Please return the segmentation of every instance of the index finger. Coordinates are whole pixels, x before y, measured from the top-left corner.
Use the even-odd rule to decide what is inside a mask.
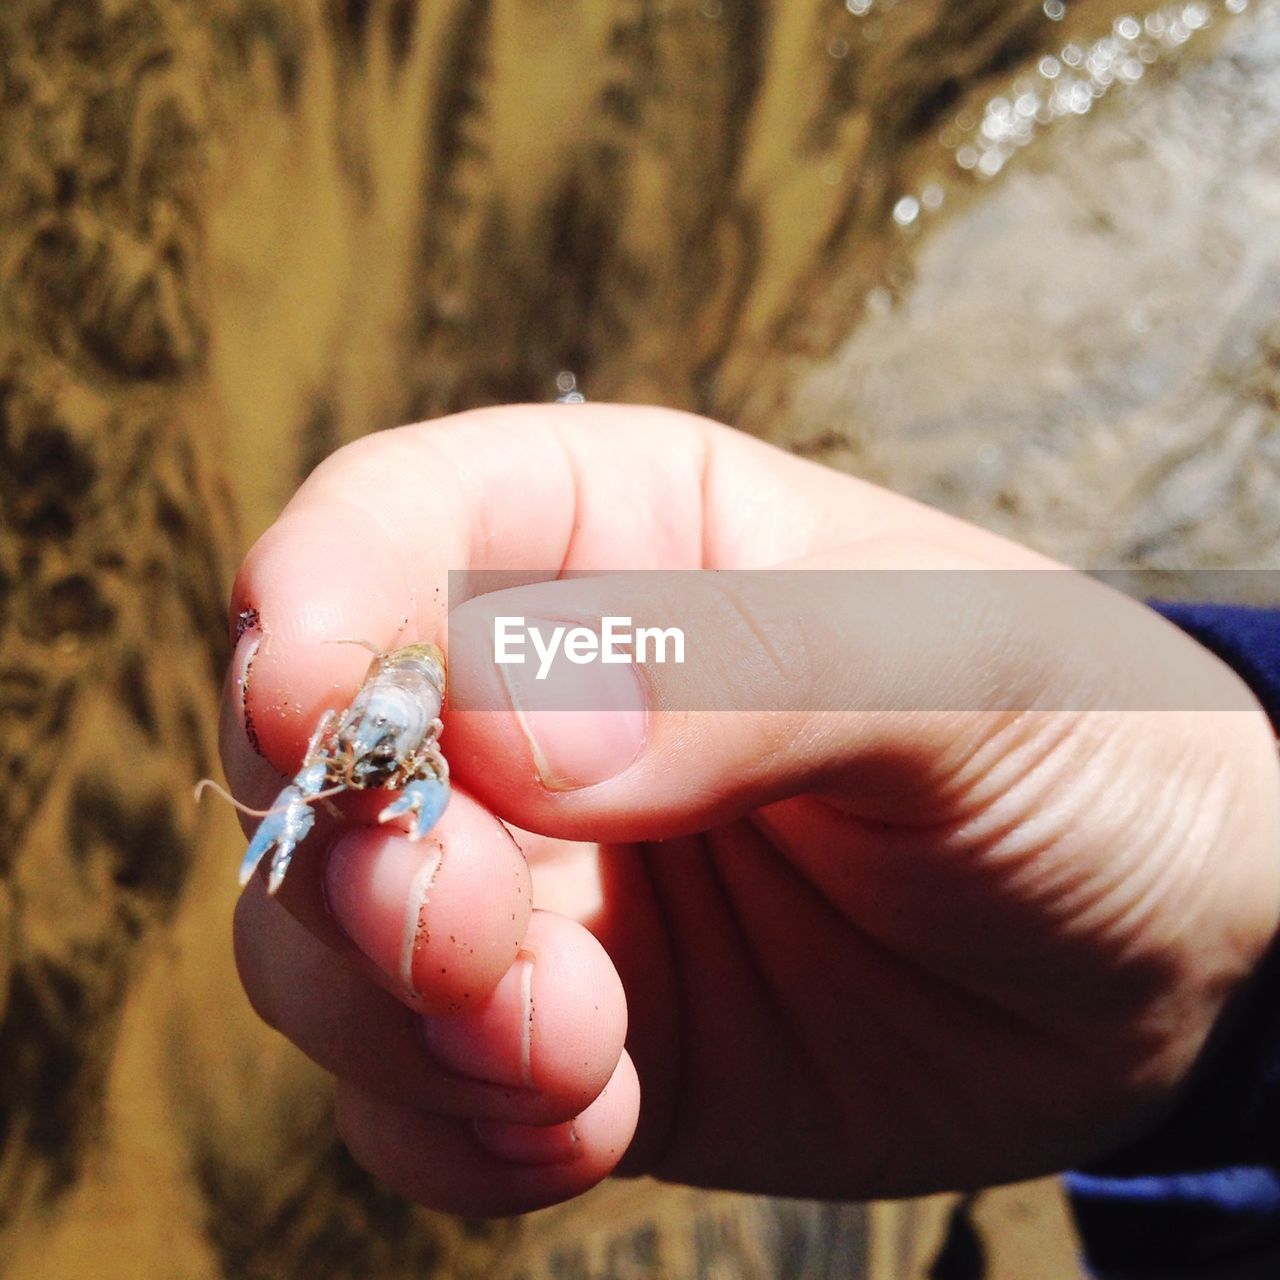
[[[245,559],[234,588],[231,615],[238,643],[235,698],[249,742],[279,770],[291,773],[318,718],[327,708],[345,705],[364,673],[369,656],[339,640],[362,640],[383,650],[420,640],[443,642],[449,570],[566,570],[736,568],[773,564],[860,537],[895,532],[910,520],[965,529],[949,518],[691,415],[647,407],[589,405],[505,406],[369,436],[337,452],[317,469]]]

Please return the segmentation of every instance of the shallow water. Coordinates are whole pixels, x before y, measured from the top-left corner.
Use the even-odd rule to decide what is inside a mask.
[[[1003,178],[929,232],[915,247],[912,279],[897,294],[873,293],[869,316],[830,359],[812,361],[793,389],[805,425],[784,434],[795,448],[851,466],[1079,565],[1133,569],[1136,590],[1147,567],[1183,571],[1275,566],[1280,558],[1280,515],[1274,502],[1278,442],[1275,386],[1280,242],[1274,221],[1280,172],[1274,125],[1280,111],[1280,17],[1274,4],[1255,7],[1226,24],[1205,54],[1120,91],[1089,118],[1054,124],[1034,146],[1016,155]],[[1219,577],[1217,591],[1251,588]]]

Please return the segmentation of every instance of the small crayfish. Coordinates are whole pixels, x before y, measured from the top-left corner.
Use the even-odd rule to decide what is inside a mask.
[[[450,795],[448,764],[438,746],[445,685],[444,656],[433,644],[413,644],[384,653],[367,646],[376,654],[359,691],[345,712],[326,711],[311,737],[301,768],[267,811],[242,809],[263,819],[247,849],[240,870],[240,883],[246,885],[263,858],[273,850],[268,877],[268,892],[274,894],[284,879],[296,848],[309,834],[314,822],[314,803],[348,790],[384,788],[401,792],[379,814],[380,823],[409,814],[411,840],[424,837],[442,816]],[[197,797],[206,785],[217,785],[205,780],[197,786]]]

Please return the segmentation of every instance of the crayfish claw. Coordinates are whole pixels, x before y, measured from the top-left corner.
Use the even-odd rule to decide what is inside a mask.
[[[282,883],[289,868],[297,841],[286,840],[279,843],[270,865],[268,877],[268,893],[274,895]]]
[[[252,877],[262,859],[271,848],[282,833],[281,816],[270,812],[260,823],[244,854],[239,873],[239,882],[242,887],[246,886]],[[283,801],[287,801],[290,788],[286,788],[277,799],[277,805]]]
[[[291,784],[280,793],[272,812],[261,822],[247,849],[240,870],[240,884],[247,884],[265,855],[274,849],[269,876],[268,891],[274,895],[283,879],[295,848],[309,833],[314,821],[314,812],[297,786]]]
[[[274,850],[268,875],[268,893],[275,894],[286,875],[295,849],[309,834],[314,823],[314,812],[311,802],[324,786],[325,768],[322,763],[305,766],[278,795],[274,804],[263,819],[248,846],[240,870],[240,885],[246,885],[267,853]]]
[[[442,815],[449,801],[450,789],[448,782],[444,778],[430,777],[416,779],[408,783],[397,798],[385,807],[379,815],[379,822],[383,823],[406,814],[412,814],[412,821],[408,835],[411,841],[420,840],[433,828]]]

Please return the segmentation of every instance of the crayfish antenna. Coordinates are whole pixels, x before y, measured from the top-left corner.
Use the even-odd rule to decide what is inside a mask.
[[[203,778],[196,783],[193,792],[195,801],[199,803],[205,790],[212,790],[220,797],[239,811],[249,816],[265,818],[284,812],[286,806],[277,804],[267,809],[259,809],[251,807],[239,801],[212,778]],[[337,795],[348,789],[344,783],[315,794],[302,797],[302,803],[310,805],[319,802],[324,802],[328,812],[335,816],[340,816],[340,811],[328,803],[330,797]]]
[[[194,799],[198,804],[205,790],[211,790],[221,798],[239,811],[249,816],[265,818],[279,811],[275,808],[265,809],[259,809],[251,807],[239,801],[217,782],[210,778],[203,778],[195,784],[193,795]]]
[[[328,644],[340,644],[355,645],[365,649],[376,657],[384,657],[387,651],[380,648],[368,640],[353,638],[338,638],[324,641],[322,642]]]

